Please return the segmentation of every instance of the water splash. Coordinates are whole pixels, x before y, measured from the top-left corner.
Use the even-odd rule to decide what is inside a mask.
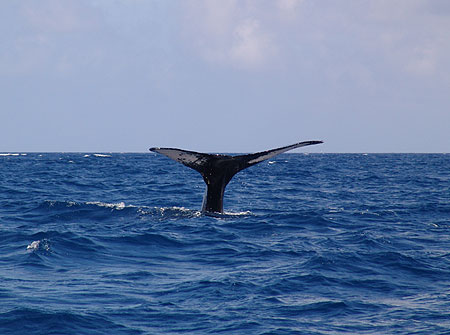
[[[50,250],[50,244],[48,239],[41,239],[43,240],[38,240],[34,241],[27,246],[27,251],[32,252],[39,252],[37,251],[49,252]]]

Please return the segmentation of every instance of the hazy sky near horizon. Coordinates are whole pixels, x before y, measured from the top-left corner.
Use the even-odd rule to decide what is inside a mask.
[[[2,122],[0,137],[0,152],[55,151],[142,152],[153,146],[174,147],[210,152],[248,152],[264,150],[305,140],[325,140],[323,145],[298,150],[313,152],[450,152],[450,0],[351,0],[347,1],[277,0],[172,0],[23,0],[0,2],[0,114]]]

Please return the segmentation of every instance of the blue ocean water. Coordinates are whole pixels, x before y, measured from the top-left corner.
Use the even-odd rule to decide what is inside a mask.
[[[450,154],[285,154],[240,172],[228,185],[224,203],[227,214],[221,217],[204,216],[199,212],[205,187],[200,174],[162,156],[151,154],[28,153],[30,154],[0,154],[0,334],[400,334],[450,334]]]

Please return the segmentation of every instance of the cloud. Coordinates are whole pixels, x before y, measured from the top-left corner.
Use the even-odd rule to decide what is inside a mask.
[[[271,39],[270,35],[262,30],[258,21],[254,19],[248,19],[241,23],[235,28],[233,42],[229,50],[229,57],[236,65],[246,68],[256,68],[260,67],[274,55],[276,47]]]
[[[400,0],[394,3],[382,0],[370,2],[351,1],[347,2],[318,2],[303,0],[282,0],[270,1],[248,0],[188,0],[169,6],[165,2],[89,0],[81,2],[77,0],[45,0],[35,1],[25,0],[20,2],[0,2],[0,27],[11,33],[5,34],[0,51],[0,73],[29,73],[35,71],[62,73],[75,73],[80,69],[96,67],[125,71],[130,67],[161,68],[189,57],[199,59],[220,69],[232,68],[247,71],[297,71],[299,77],[332,75],[337,81],[340,74],[347,76],[354,71],[353,77],[369,82],[376,72],[382,71],[420,77],[442,75],[450,66],[450,40],[447,35],[450,28],[450,6],[446,0]],[[131,64],[127,61],[132,58],[136,60]]]
[[[450,14],[448,2],[420,0],[405,0],[396,2],[394,7],[390,1],[378,1],[371,3],[369,19],[369,23],[376,24],[379,29],[379,35],[375,37],[375,42],[379,51],[386,61],[407,74],[415,76],[426,76],[439,75],[438,69],[444,67],[448,68],[449,64],[446,60],[450,59],[450,41],[447,33],[450,29]]]
[[[238,68],[250,70],[255,70],[263,67],[272,61],[277,49],[275,41],[272,35],[259,17],[261,13],[253,1],[221,0],[223,1],[189,1],[188,13],[185,17],[185,27],[194,42],[194,52],[198,53],[201,57],[209,62],[221,65],[227,65]]]
[[[434,1],[424,0],[399,0],[394,5],[392,1],[354,2],[309,2],[305,0],[279,0],[271,2],[264,2],[252,0],[223,0],[219,1],[205,0],[193,0],[188,2],[188,9],[182,27],[184,38],[189,41],[191,50],[197,55],[208,62],[219,66],[261,71],[273,69],[290,69],[314,71],[318,74],[330,71],[337,73],[350,73],[353,64],[358,78],[373,78],[371,72],[378,72],[382,69],[389,73],[397,73],[401,75],[424,76],[436,75],[439,68],[449,66],[447,59],[450,59],[450,40],[446,34],[450,29],[450,6],[443,0]]]
[[[304,2],[304,0],[278,0],[277,3],[279,8],[283,10],[290,11],[294,10]]]
[[[22,8],[23,15],[28,23],[36,30],[41,32],[60,33],[68,33],[88,28],[91,22],[81,7],[79,2],[71,1],[43,0],[37,5],[33,2],[24,2]]]
[[[3,42],[6,47],[0,50],[0,73],[10,75],[25,75],[39,72],[48,74],[69,71],[74,65],[89,62],[99,53],[96,47],[89,48],[89,34],[96,26],[96,16],[91,7],[81,5],[80,1],[70,0],[63,1],[47,0],[36,1],[23,1],[18,5],[2,4],[1,12],[4,20],[12,20],[20,29],[13,30]]]
[[[136,71],[141,74],[162,67],[166,54],[167,47],[171,42],[163,29],[164,4],[159,6],[153,2],[89,0],[84,1],[72,0],[45,0],[35,1],[26,0],[18,2],[0,1],[0,27],[9,33],[5,34],[0,51],[0,74],[9,75],[26,75],[39,74],[63,76],[76,76],[91,73],[113,75],[117,73]],[[157,65],[155,59],[161,63]]]
[[[437,66],[437,60],[436,49],[432,48],[422,47],[416,47],[413,51],[411,56],[406,62],[404,66],[405,70],[410,73],[421,76],[422,75],[432,75],[435,73]]]

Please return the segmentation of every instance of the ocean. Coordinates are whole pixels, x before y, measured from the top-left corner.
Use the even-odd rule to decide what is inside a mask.
[[[283,154],[238,173],[227,187],[224,202],[226,214],[216,217],[201,215],[200,210],[205,186],[200,174],[163,156],[150,153],[124,154],[47,153],[3,154],[0,159],[0,334],[292,334],[450,334],[450,154]]]

